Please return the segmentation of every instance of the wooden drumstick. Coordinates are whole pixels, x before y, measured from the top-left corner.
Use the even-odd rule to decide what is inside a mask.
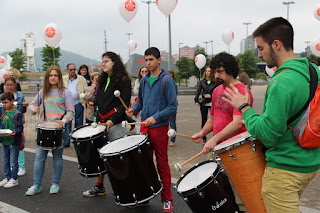
[[[182,167],[196,158],[202,155],[203,154],[202,150],[201,152],[197,154],[181,164],[177,163],[174,165],[174,167],[177,171],[181,171],[181,169]]]
[[[129,109],[128,108],[122,99],[120,95],[121,94],[119,90],[115,90],[114,93],[115,97],[118,97],[123,105],[128,112]]]
[[[170,129],[167,134],[168,134],[169,137],[173,137],[178,136],[190,139],[194,139],[190,136],[189,136],[177,133],[176,132],[174,129]]]
[[[126,121],[122,121],[122,127],[126,128],[128,125],[135,125],[142,124],[146,124],[146,122],[139,122],[129,123]]]

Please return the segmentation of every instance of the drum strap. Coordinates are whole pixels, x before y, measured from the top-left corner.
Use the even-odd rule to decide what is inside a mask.
[[[112,115],[113,114],[118,111],[118,108],[113,108],[113,109],[109,111],[109,112],[104,115],[102,115],[99,111],[98,113],[101,119],[101,123],[102,121],[104,123],[108,117]]]

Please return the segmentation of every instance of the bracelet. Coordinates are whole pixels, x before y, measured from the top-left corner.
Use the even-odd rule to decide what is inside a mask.
[[[238,110],[241,114],[241,110],[246,107],[249,106],[250,108],[250,105],[248,103],[244,103],[241,105],[240,106],[238,109]]]

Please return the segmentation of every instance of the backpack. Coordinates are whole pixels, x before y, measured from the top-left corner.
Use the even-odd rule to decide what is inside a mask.
[[[318,77],[317,72],[313,66],[309,62],[310,82],[310,92],[309,99],[301,110],[295,115],[290,118],[287,122],[288,126],[293,130],[293,135],[300,145],[302,147],[307,149],[320,148],[320,83],[318,86]],[[298,118],[304,111],[304,113],[301,119],[294,128],[290,127],[289,124]]]

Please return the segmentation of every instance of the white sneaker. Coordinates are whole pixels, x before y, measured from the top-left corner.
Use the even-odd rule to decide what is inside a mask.
[[[19,168],[18,171],[17,175],[20,176],[22,176],[26,174],[26,170],[24,169]]]
[[[10,188],[18,185],[18,180],[16,180],[12,178],[4,185],[4,188]]]
[[[8,179],[4,178],[6,179],[3,179],[0,183],[0,187],[1,187],[8,183]]]

